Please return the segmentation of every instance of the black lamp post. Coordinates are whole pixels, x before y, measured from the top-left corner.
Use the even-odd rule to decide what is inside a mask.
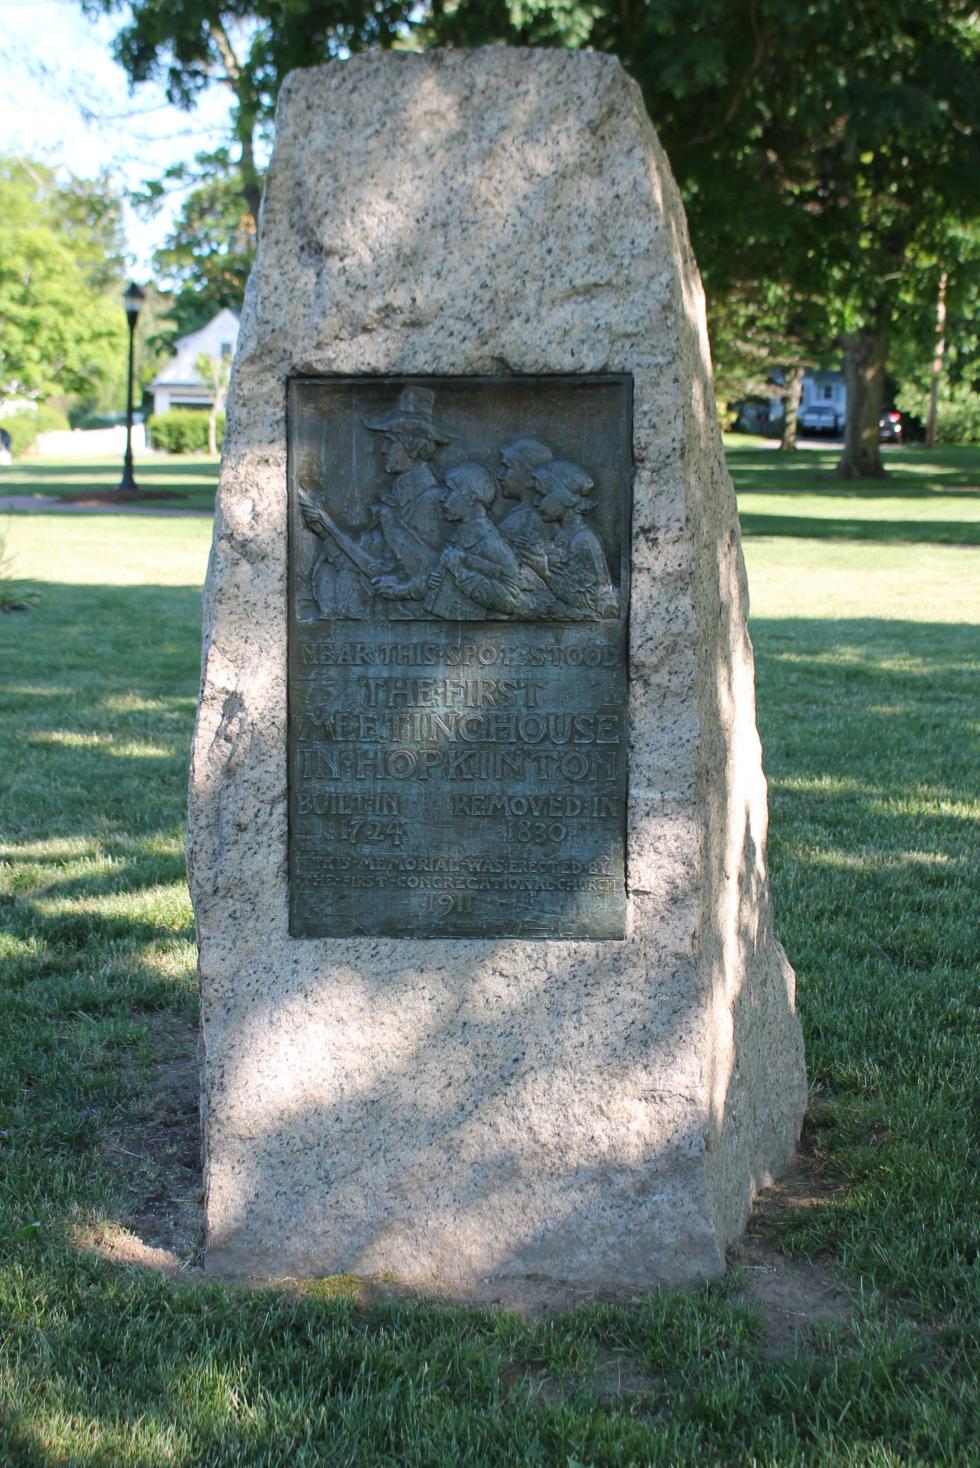
[[[140,309],[145,298],[144,292],[136,283],[131,282],[123,296],[129,330],[126,431],[126,448],[123,475],[118,488],[123,491],[137,492],[138,488],[134,479],[132,445],[134,353],[134,337],[136,324]]]

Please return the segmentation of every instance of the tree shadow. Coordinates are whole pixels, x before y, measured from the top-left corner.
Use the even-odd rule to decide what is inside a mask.
[[[860,518],[850,519],[820,516],[797,517],[780,514],[768,514],[744,511],[739,514],[743,535],[878,543],[887,544],[920,543],[974,546],[980,544],[980,521],[866,519]]]
[[[810,495],[862,502],[893,499],[926,500],[940,496],[962,497],[969,501],[980,497],[980,464],[971,459],[962,465],[931,461],[917,465],[914,460],[886,456],[884,461],[888,474],[887,479],[843,482],[834,475],[835,455],[821,451],[808,451],[789,457],[776,453],[728,449],[726,459],[738,494]]]

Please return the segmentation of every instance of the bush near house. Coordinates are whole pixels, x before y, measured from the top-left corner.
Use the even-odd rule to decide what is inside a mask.
[[[205,453],[208,448],[208,416],[206,412],[190,409],[172,409],[164,413],[151,415],[147,421],[147,429],[152,447],[174,454]],[[217,420],[217,442],[220,449],[223,440],[225,428],[225,413],[219,413]]]
[[[69,428],[69,421],[62,412],[46,404],[42,404],[34,408],[27,408],[22,411],[0,419],[0,423],[10,435],[12,456],[16,458],[25,454],[32,448],[39,433]]]

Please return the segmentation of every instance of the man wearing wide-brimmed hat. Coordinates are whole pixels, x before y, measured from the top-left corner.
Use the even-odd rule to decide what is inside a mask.
[[[447,539],[447,526],[442,512],[441,493],[435,476],[429,465],[437,447],[450,441],[449,436],[438,430],[434,422],[434,390],[414,385],[401,390],[397,408],[375,421],[367,421],[366,426],[373,431],[383,433],[382,462],[387,473],[395,476],[391,484],[381,491],[378,501],[395,515],[378,513],[391,552],[400,562],[404,561],[406,549],[399,532],[403,527],[427,546],[438,551]]]
[[[366,428],[383,434],[382,461],[386,472],[394,477],[370,505],[370,522],[357,536],[347,538],[347,544],[336,539],[336,533],[315,520],[306,522],[325,542],[312,578],[326,562],[332,567],[329,609],[321,603],[321,615],[358,618],[381,615],[396,618],[410,613],[395,602],[378,599],[376,582],[431,573],[450,530],[442,512],[442,493],[429,463],[438,446],[450,440],[433,424],[434,392],[429,388],[407,387],[401,391],[397,407],[378,420],[365,422]],[[369,577],[364,562],[374,565],[375,573]]]

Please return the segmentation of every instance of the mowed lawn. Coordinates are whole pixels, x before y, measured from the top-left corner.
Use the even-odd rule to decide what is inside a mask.
[[[112,491],[118,487],[122,469],[121,461],[102,458],[58,458],[32,454],[0,469],[0,496],[28,496],[41,500],[82,499]],[[219,462],[206,455],[160,455],[136,458],[134,477],[139,488],[162,508],[186,510],[213,510]]]
[[[939,446],[930,451],[921,445],[882,448],[887,479],[841,482],[833,473],[840,451],[832,448],[807,448],[786,456],[764,440],[729,434],[726,438],[727,459],[737,488],[743,531],[748,535],[771,535],[829,540],[980,545],[980,449],[972,446]]]
[[[813,532],[813,520],[820,519],[820,539],[867,539],[887,542],[980,544],[980,449],[973,447],[883,447],[883,458],[889,478],[843,485],[832,473],[840,451],[832,448],[806,448],[791,456],[782,455],[767,440],[741,435],[726,435],[728,459],[739,495],[745,533],[808,538]],[[118,486],[121,464],[109,459],[61,459],[31,456],[0,470],[0,496],[29,496],[46,501],[104,493]],[[167,509],[212,509],[219,464],[205,455],[159,455],[137,459],[134,473],[140,488]]]
[[[774,472],[773,489],[747,488],[741,502],[750,532],[763,514],[792,523],[747,537],[760,716],[769,780],[777,929],[797,970],[813,1100],[804,1138],[804,1186],[765,1207],[753,1229],[766,1248],[835,1283],[846,1306],[827,1314],[800,1303],[799,1332],[775,1332],[744,1265],[720,1284],[688,1295],[655,1294],[626,1305],[593,1304],[551,1321],[375,1297],[347,1280],[256,1290],[203,1283],[193,1226],[197,1160],[187,1141],[193,1098],[185,1093],[195,1014],[193,927],[182,866],[186,764],[197,685],[200,594],[210,535],[208,520],[69,515],[13,516],[7,525],[17,573],[42,591],[34,610],[0,617],[0,1145],[0,1463],[132,1465],[651,1465],[973,1465],[979,1461],[977,1213],[978,1017],[977,696],[980,566],[970,485],[917,486],[946,535],[914,534],[913,496],[877,493],[825,514],[837,487],[793,489]],[[154,1263],[169,1226],[186,1268],[177,1277],[112,1261],[130,1256]],[[769,471],[733,454],[736,480]]]

